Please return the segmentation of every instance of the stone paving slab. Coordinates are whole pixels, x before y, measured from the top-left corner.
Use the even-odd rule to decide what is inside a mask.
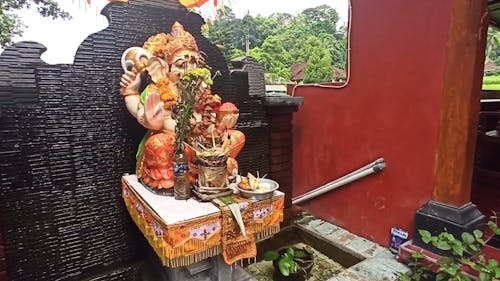
[[[371,246],[367,249],[366,250],[361,252],[361,256],[362,255],[367,258],[369,258],[373,257],[382,252],[386,252],[390,251],[388,249],[377,244]]]
[[[315,230],[323,235],[328,235],[339,230],[339,228],[329,223],[323,222],[325,223],[320,224],[316,227],[313,227]]]
[[[357,252],[361,254],[364,258],[366,258],[373,257],[366,253],[370,249],[378,246],[379,245],[374,245],[374,243],[364,238],[357,236],[354,237],[354,238],[350,240],[350,242],[346,244],[347,248],[355,252]]]
[[[369,258],[355,265],[349,269],[370,280],[386,281],[387,280],[396,280],[398,279],[395,274],[398,272],[406,272],[409,270],[404,264],[397,262],[394,256],[389,252],[388,254],[383,252],[373,258]]]
[[[327,280],[328,281],[375,281],[366,278],[363,276],[358,274],[358,273],[348,269],[339,274]]]
[[[313,232],[329,241],[338,247],[364,260],[357,264],[345,270],[338,275],[331,278],[327,281],[376,281],[397,280],[396,272],[408,272],[409,268],[405,265],[398,262],[393,254],[386,248],[364,238],[356,235],[342,228],[314,217],[305,212],[302,217],[296,221],[297,226]]]

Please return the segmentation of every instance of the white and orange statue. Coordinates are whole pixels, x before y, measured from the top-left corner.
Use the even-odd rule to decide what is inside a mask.
[[[177,154],[184,153],[189,161],[189,170],[188,177],[193,185],[202,171],[224,167],[224,180],[216,182],[224,186],[212,186],[206,178],[217,175],[202,175],[209,187],[199,182],[197,187],[226,190],[229,183],[227,177],[232,178],[238,173],[238,165],[235,159],[243,147],[245,140],[244,134],[234,129],[239,115],[239,109],[232,103],[221,103],[221,98],[211,92],[212,75],[200,53],[194,38],[179,22],[173,24],[171,34],[161,33],[150,37],[142,47],[133,47],[126,50],[122,57],[122,66],[125,70],[120,82],[121,88],[120,93],[124,98],[127,109],[148,131],[138,148],[136,172],[138,177],[147,186],[158,189],[168,189],[174,186],[175,174],[186,172],[188,165],[176,165]]]

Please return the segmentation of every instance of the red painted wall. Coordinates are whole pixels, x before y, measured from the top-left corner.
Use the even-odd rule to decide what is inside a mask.
[[[347,87],[340,89],[324,89],[313,87],[298,87],[294,95],[304,97],[304,104],[294,116],[293,195],[298,195],[335,179],[380,157],[385,157],[387,168],[383,173],[365,178],[324,195],[302,205],[306,210],[317,216],[384,245],[388,245],[390,228],[395,225],[411,232],[413,225],[413,218],[416,210],[431,198],[436,155],[445,62],[445,49],[449,24],[451,1],[352,0],[351,67],[351,80]]]

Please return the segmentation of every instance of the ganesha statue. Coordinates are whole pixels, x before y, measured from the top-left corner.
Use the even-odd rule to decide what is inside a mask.
[[[217,165],[225,167],[225,177],[232,179],[238,172],[238,165],[235,159],[243,147],[245,140],[244,134],[234,129],[240,112],[233,103],[222,103],[221,98],[211,91],[212,75],[201,54],[194,38],[180,23],[175,22],[170,33],[162,33],[149,37],[142,47],[131,47],[123,53],[121,62],[124,72],[120,81],[120,92],[124,99],[127,110],[144,127],[148,130],[140,144],[136,156],[137,160],[136,171],[138,178],[147,186],[157,189],[168,189],[173,187],[176,173],[189,171],[188,178],[192,184],[197,183],[200,163],[206,155],[211,159],[218,159]],[[179,155],[185,155],[186,165],[178,165]]]

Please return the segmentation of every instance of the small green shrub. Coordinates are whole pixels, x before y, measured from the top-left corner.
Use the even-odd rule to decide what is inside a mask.
[[[411,270],[411,274],[408,274],[400,272],[396,273],[401,281],[425,281],[431,279],[432,273],[429,266],[423,264],[424,256],[421,252],[414,252],[410,254],[412,259],[408,264]]]
[[[283,276],[289,276],[301,270],[304,270],[304,265],[311,263],[312,265],[312,260],[303,260],[306,258],[310,258],[311,256],[310,254],[303,250],[292,247],[288,247],[286,250],[281,253],[277,251],[269,251],[264,254],[264,260],[269,261],[277,261],[279,271],[280,271]]]

